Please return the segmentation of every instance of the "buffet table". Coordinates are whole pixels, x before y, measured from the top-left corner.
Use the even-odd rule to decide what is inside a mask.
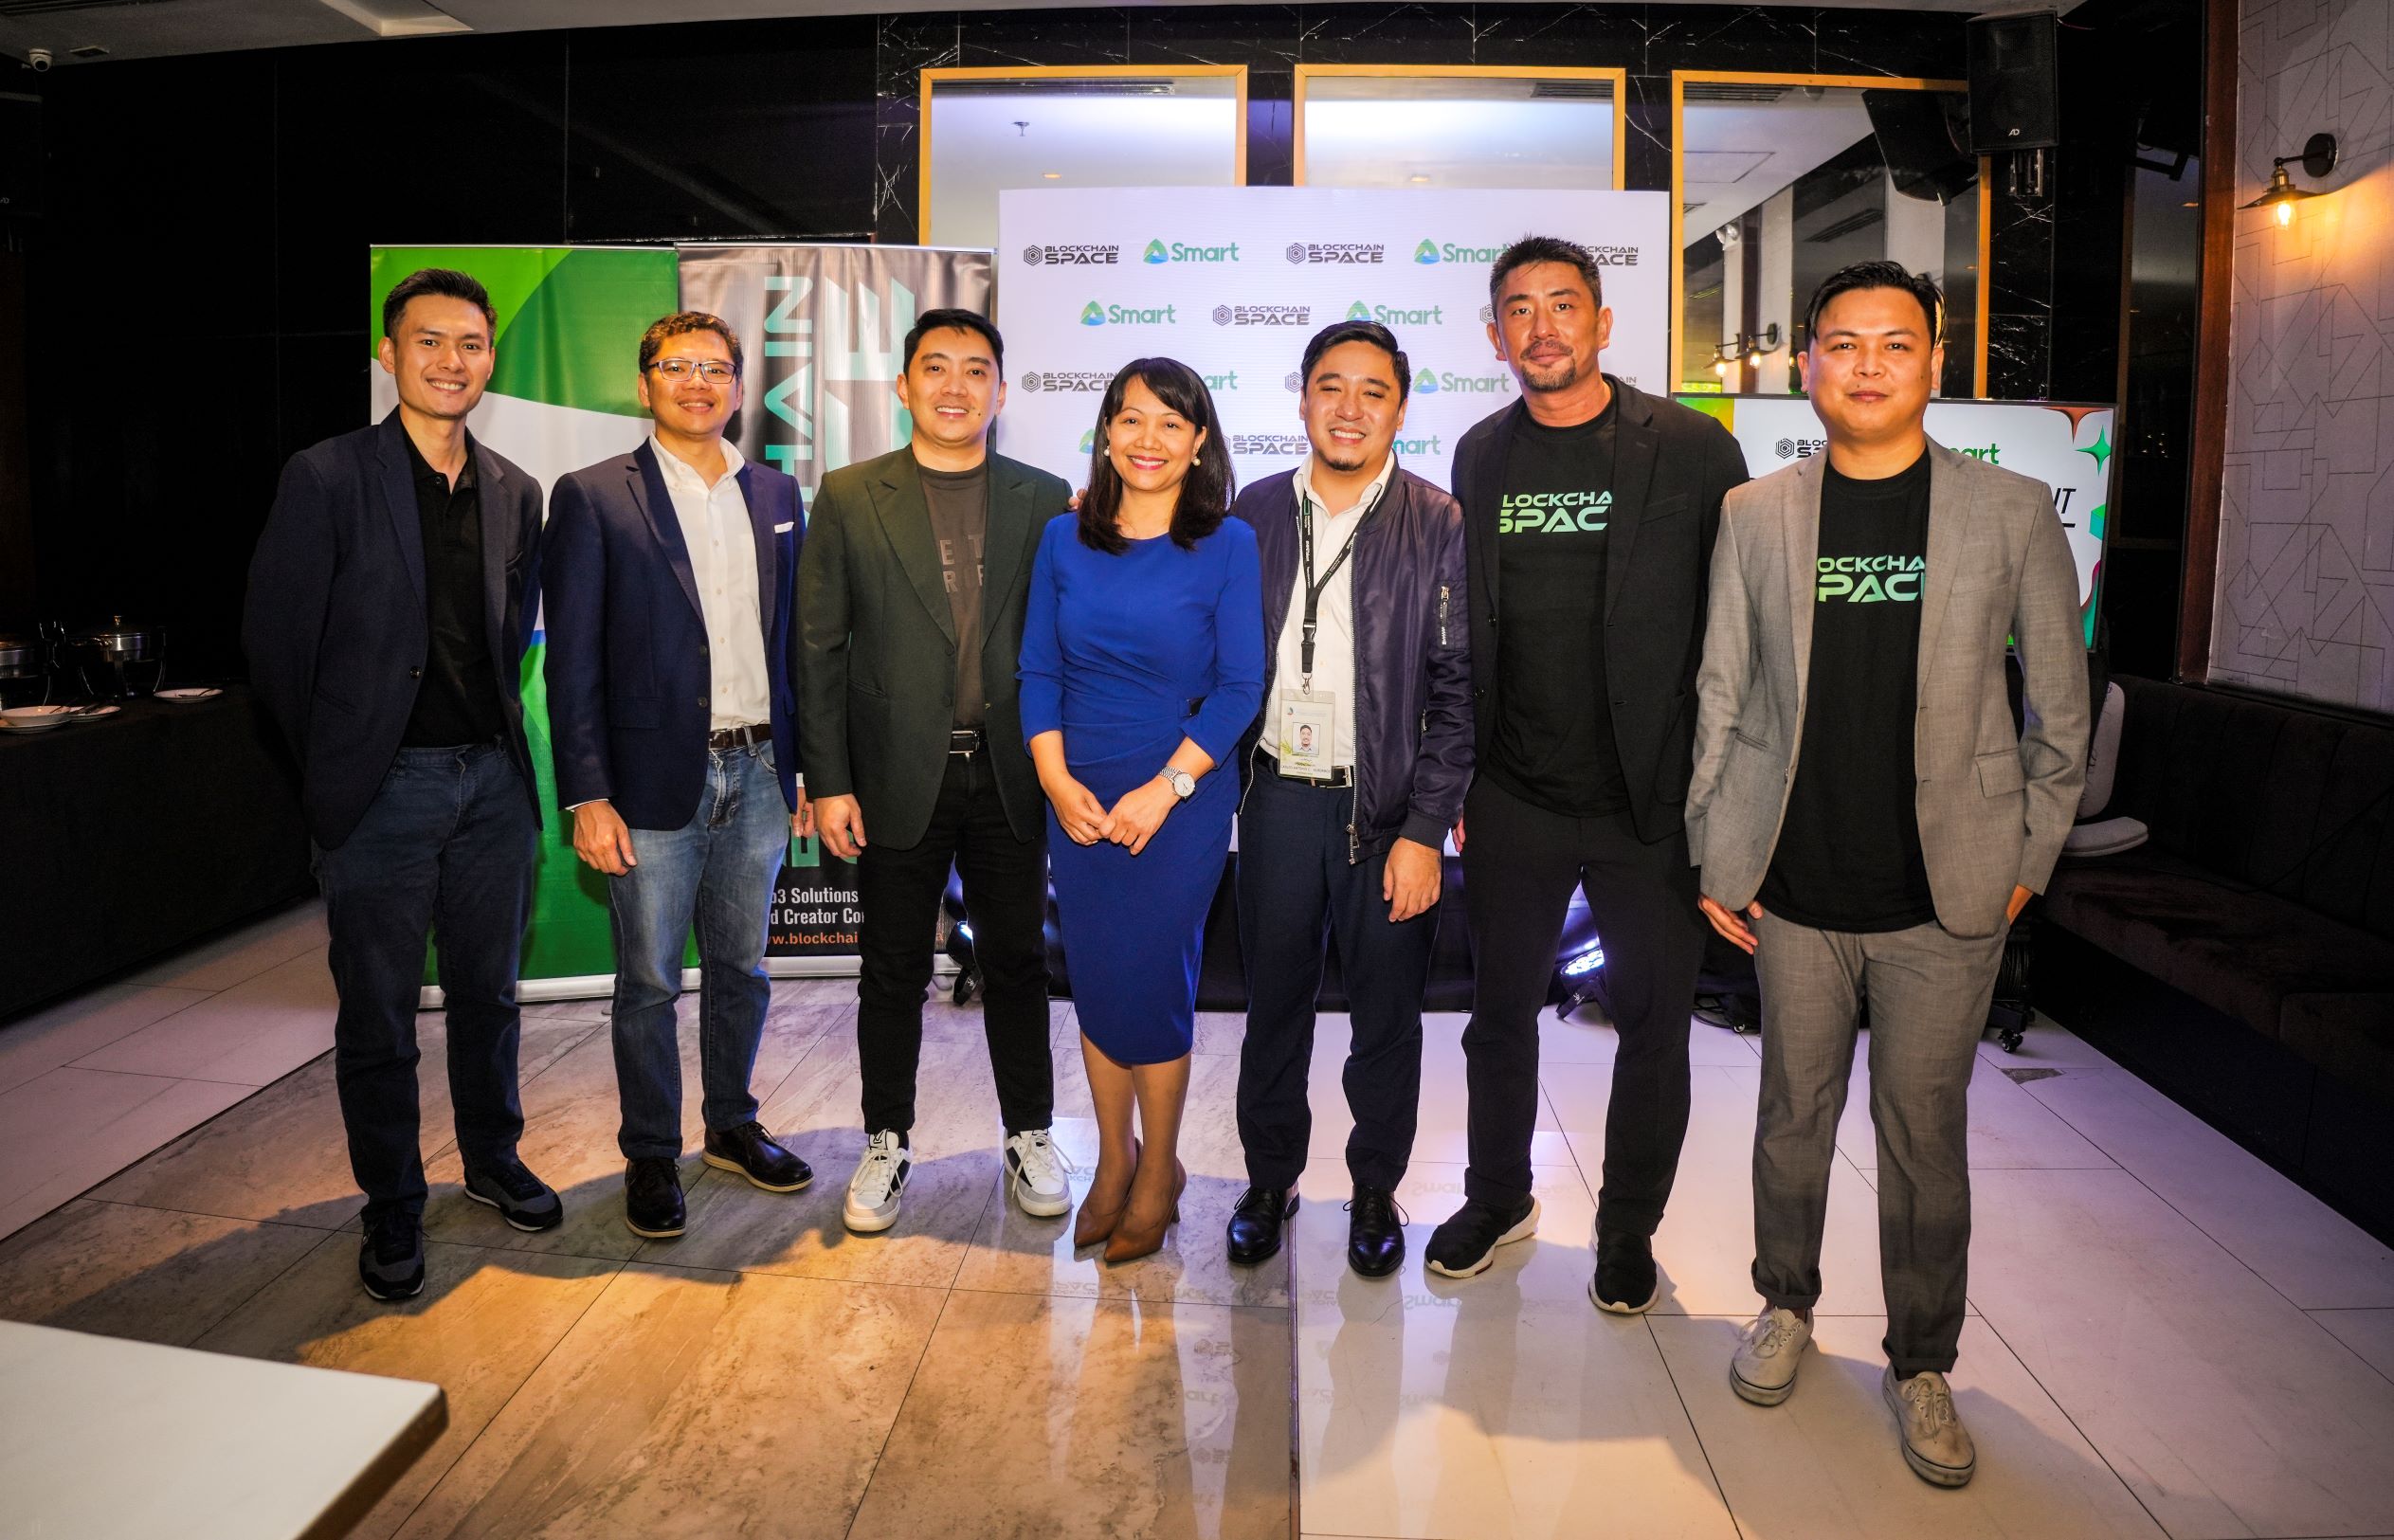
[[[114,716],[32,734],[0,732],[0,1019],[316,890],[289,759],[256,697],[244,686],[230,686],[218,698],[188,704],[133,698]]]
[[[121,1540],[327,1540],[349,1532],[447,1426],[444,1392],[434,1385],[236,1357],[0,1321],[0,1534]]]

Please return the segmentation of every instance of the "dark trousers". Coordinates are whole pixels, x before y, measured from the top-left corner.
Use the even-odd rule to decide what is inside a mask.
[[[1047,895],[1043,819],[1030,840],[1018,839],[1011,830],[986,754],[952,754],[929,827],[920,842],[903,849],[868,842],[857,862],[861,920],[858,1028],[864,1131],[910,1132],[914,1121],[925,989],[931,981],[938,908],[952,864],[959,872],[983,991],[985,1029],[1006,1133],[1049,1127],[1054,1096],[1043,925]],[[864,800],[870,840],[869,795]]]
[[[317,872],[327,902],[330,968],[339,996],[334,1034],[336,1083],[354,1178],[365,1196],[368,1223],[392,1211],[421,1215],[426,1193],[419,1135],[417,1012],[428,935],[437,948],[437,977],[445,996],[447,1065],[460,1153],[469,1169],[514,1159],[522,1126],[517,1079],[519,1023],[516,987],[535,857],[536,823],[520,773],[497,745],[401,750],[357,828],[339,848],[317,852]]]
[[[1239,919],[1249,1000],[1238,1090],[1238,1120],[1251,1185],[1274,1189],[1295,1186],[1306,1161],[1311,1126],[1307,1086],[1327,935],[1336,938],[1348,994],[1351,1041],[1342,1080],[1354,1123],[1347,1144],[1347,1165],[1354,1182],[1393,1190],[1407,1168],[1416,1131],[1422,1054],[1422,1005],[1436,935],[1437,908],[1393,924],[1383,893],[1386,850],[1350,864],[1346,830],[1353,809],[1352,789],[1318,788],[1279,777],[1265,761],[1259,769],[1240,816]]]
[[[1531,1191],[1531,1149],[1537,1104],[1538,1022],[1558,960],[1561,933],[1574,885],[1584,891],[1604,949],[1606,994],[1618,1030],[1598,1211],[1600,1231],[1651,1236],[1660,1223],[1684,1139],[1690,1099],[1689,1036],[1694,991],[1702,951],[1697,883],[1682,831],[1650,844],[1639,839],[1627,811],[1600,818],[1567,818],[1532,806],[1482,777],[1467,796],[1463,858],[1467,911],[1474,949],[1475,1009],[1464,1035],[1469,1099],[1467,1198],[1502,1205],[1516,1204]]]

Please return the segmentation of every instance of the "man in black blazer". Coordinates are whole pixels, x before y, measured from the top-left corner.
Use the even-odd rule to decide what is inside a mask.
[[[1537,1217],[1529,1160],[1537,1101],[1538,1029],[1572,888],[1584,891],[1603,947],[1605,997],[1618,1027],[1590,1296],[1599,1308],[1630,1314],[1651,1308],[1659,1288],[1651,1244],[1672,1185],[1689,1114],[1689,1021],[1703,936],[1681,816],[1692,770],[1695,677],[1701,656],[1710,562],[1723,495],[1748,479],[1734,440],[1716,421],[1605,375],[1598,365],[1612,321],[1602,301],[1601,268],[1575,244],[1533,236],[1507,249],[1492,270],[1490,339],[1521,386],[1522,400],[1472,428],[1458,446],[1455,487],[1465,512],[1478,773],[1459,830],[1475,960],[1475,1010],[1465,1033],[1470,1107],[1464,1207],[1436,1231],[1424,1254],[1432,1270],[1465,1277],[1488,1266],[1496,1246],[1533,1234]]]
[[[1049,1136],[1053,1099],[1043,925],[1046,898],[1043,800],[1020,726],[1016,678],[1025,594],[1043,522],[1067,505],[1061,480],[988,451],[987,435],[1005,399],[1002,339],[978,313],[950,309],[925,312],[906,336],[898,394],[913,421],[907,447],[831,473],[822,483],[802,564],[802,712],[807,770],[826,850],[857,861],[861,917],[859,1033],[865,1152],[850,1182],[843,1218],[853,1230],[874,1233],[894,1225],[909,1170],[924,997],[940,899],[952,863],[962,876],[1005,1136],[1001,1154],[1015,1202],[1033,1216],[1059,1217],[1070,1208],[1062,1168]]]
[[[660,318],[640,342],[638,393],[655,430],[638,449],[564,477],[557,485],[549,531],[547,687],[560,801],[572,812],[576,853],[608,878],[618,964],[612,1018],[628,1228],[649,1240],[680,1236],[687,1218],[678,1165],[683,1143],[677,1009],[685,940],[696,925],[700,957],[703,1161],[773,1193],[800,1190],[812,1172],[763,1129],[750,1083],[771,994],[763,965],[772,890],[790,839],[812,828],[800,787],[793,675],[795,573],[804,521],[798,486],[785,472],[746,461],[723,434],[741,402],[741,348],[724,320],[695,311]]]
[[[446,1056],[466,1192],[523,1230],[550,1229],[563,1218],[558,1197],[519,1163],[517,965],[531,893],[539,813],[522,720],[518,672],[537,606],[541,487],[465,430],[493,371],[495,314],[482,284],[462,272],[427,268],[400,281],[385,300],[378,361],[396,382],[400,406],[379,424],[315,444],[288,462],[251,567],[243,634],[255,684],[300,763],[302,804],[328,907],[330,965],[340,998],[335,1024],[336,1080],[354,1173],[366,1197],[359,1274],[372,1298],[410,1297],[423,1288],[425,1179],[420,1148],[415,1018],[428,933],[435,938],[446,1010]]]

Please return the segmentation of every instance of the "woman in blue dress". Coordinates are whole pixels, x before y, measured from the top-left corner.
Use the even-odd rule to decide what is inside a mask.
[[[1101,406],[1088,487],[1079,509],[1048,523],[1038,553],[1020,654],[1022,724],[1049,804],[1052,880],[1101,1143],[1098,1166],[1076,1221],[1076,1246],[1104,1241],[1109,1263],[1158,1251],[1187,1179],[1175,1153],[1188,1078],[1195,992],[1205,921],[1224,870],[1238,795],[1237,772],[1217,773],[1260,709],[1264,665],[1259,561],[1251,527],[1225,517],[1232,483],[1227,446],[1204,378],[1175,359],[1136,359],[1114,377]]]

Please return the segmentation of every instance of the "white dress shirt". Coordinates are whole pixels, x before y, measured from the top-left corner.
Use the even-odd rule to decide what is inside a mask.
[[[1352,589],[1353,557],[1351,553],[1339,571],[1323,589],[1316,607],[1317,629],[1311,698],[1332,697],[1333,730],[1330,765],[1351,767],[1356,763],[1355,653]],[[1312,455],[1292,474],[1299,509],[1314,521],[1315,577],[1333,562],[1385,491],[1397,466],[1392,452],[1354,505],[1337,516],[1327,514],[1313,489],[1311,475],[1315,461]],[[1305,699],[1302,670],[1302,620],[1307,589],[1302,559],[1297,562],[1289,608],[1276,646],[1274,711],[1260,742],[1265,752],[1279,758],[1279,702],[1286,698]]]
[[[709,643],[711,731],[770,723],[770,677],[764,650],[755,539],[749,510],[736,478],[745,459],[728,439],[722,444],[726,471],[710,488],[697,469],[669,452],[652,436],[651,442],[687,550]]]

